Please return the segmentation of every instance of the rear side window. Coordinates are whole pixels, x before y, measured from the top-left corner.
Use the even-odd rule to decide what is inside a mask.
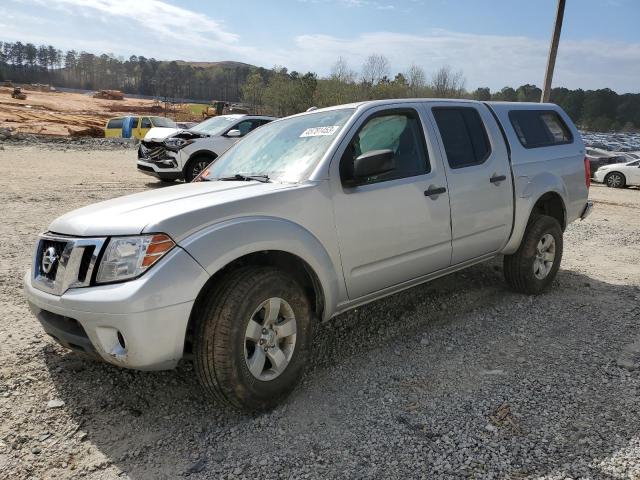
[[[462,168],[482,164],[489,156],[491,149],[484,125],[476,109],[467,107],[445,107],[441,108],[435,107],[433,112],[444,146],[449,166],[453,169]]]
[[[123,125],[123,118],[115,118],[110,120],[109,121],[107,127],[109,129],[121,129]]]
[[[573,139],[571,133],[563,120],[555,111],[543,110],[515,110],[509,112],[509,117],[512,125],[522,145],[526,148],[535,148],[572,143]]]

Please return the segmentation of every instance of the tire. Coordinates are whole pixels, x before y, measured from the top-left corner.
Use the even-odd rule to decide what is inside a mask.
[[[504,255],[504,275],[507,283],[515,292],[530,294],[539,294],[548,288],[555,278],[561,262],[563,249],[563,233],[560,225],[555,218],[544,215],[535,215],[530,220],[519,248],[513,255]]]
[[[191,159],[190,159],[185,169],[184,176],[185,182],[190,182],[203,170],[214,160],[210,157],[205,155],[199,155]]]
[[[623,173],[617,172],[611,172],[605,177],[605,181],[606,185],[610,188],[624,188],[626,185],[626,179]]]
[[[312,337],[312,312],[309,300],[304,291],[292,277],[274,268],[268,267],[245,267],[233,273],[210,291],[195,319],[194,340],[194,366],[199,381],[208,395],[221,402],[241,410],[264,411],[275,407],[290,393],[300,379],[309,356]],[[277,303],[278,324],[270,324],[268,311],[274,312]],[[272,358],[280,363],[280,369]],[[270,348],[265,354],[264,347]]]

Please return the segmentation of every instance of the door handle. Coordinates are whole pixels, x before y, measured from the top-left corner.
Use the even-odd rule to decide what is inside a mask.
[[[429,189],[424,192],[424,195],[429,197],[436,196],[442,194],[446,192],[446,188],[444,187],[430,187]]]
[[[496,183],[501,182],[506,180],[506,176],[504,175],[495,175],[490,178],[490,182],[492,183]]]

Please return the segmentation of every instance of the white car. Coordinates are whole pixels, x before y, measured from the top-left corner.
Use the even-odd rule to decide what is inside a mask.
[[[247,134],[256,128],[272,121],[275,117],[238,114],[215,116],[188,129],[166,128],[154,128],[149,131],[139,146],[138,153],[137,167],[140,172],[154,176],[162,181],[169,182],[180,179],[190,182],[208,165]]]
[[[595,172],[594,177],[595,181],[606,184],[609,188],[623,188],[627,186],[640,185],[640,160],[634,160],[629,162],[606,165],[601,167]]]

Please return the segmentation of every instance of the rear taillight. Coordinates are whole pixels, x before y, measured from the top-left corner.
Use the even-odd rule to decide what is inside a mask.
[[[586,186],[589,190],[590,187],[591,181],[591,169],[589,160],[586,156],[584,160],[585,176],[585,180]]]

